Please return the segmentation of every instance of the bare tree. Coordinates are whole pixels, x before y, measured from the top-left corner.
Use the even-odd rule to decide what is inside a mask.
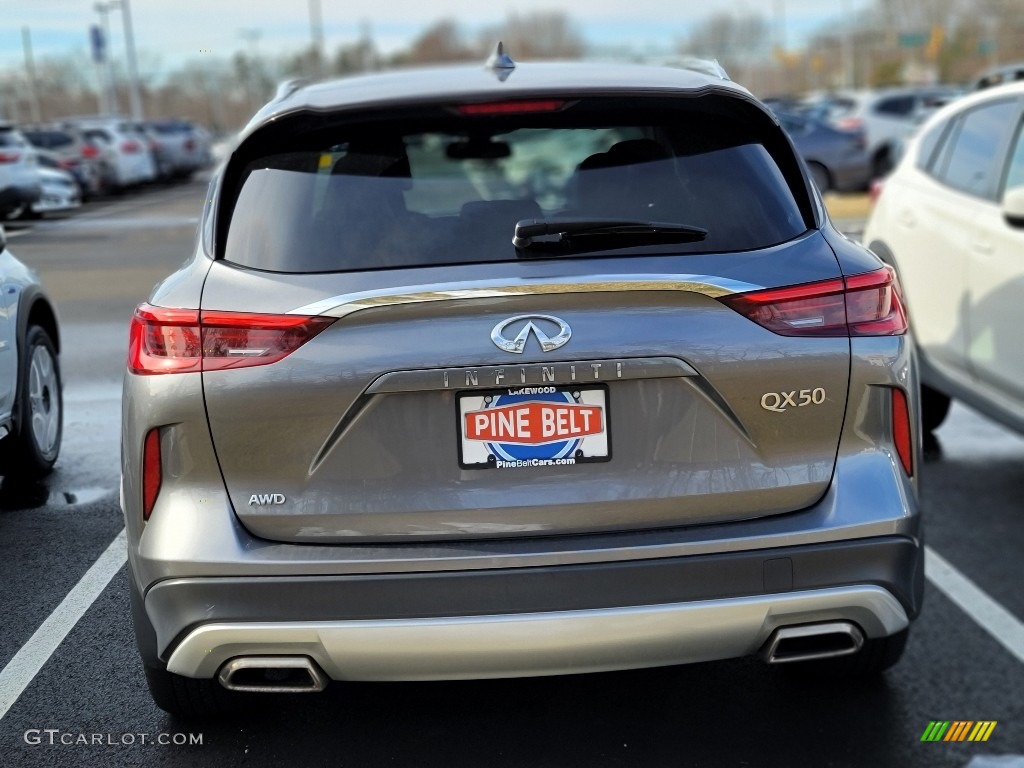
[[[501,25],[486,29],[480,35],[477,56],[485,55],[493,51],[498,41],[502,41],[507,52],[515,59],[579,59],[586,49],[584,38],[567,15],[561,12],[536,12],[522,15],[514,13],[509,15]]]
[[[717,13],[697,25],[681,47],[684,52],[707,58],[716,59],[729,71],[743,72],[755,63],[767,59],[771,51],[771,39],[770,26],[764,17],[758,14],[735,15],[728,13]]]
[[[451,62],[475,58],[475,52],[464,44],[461,31],[453,19],[443,19],[431,25],[413,41],[407,54],[397,57],[397,61],[404,63],[422,63]]]

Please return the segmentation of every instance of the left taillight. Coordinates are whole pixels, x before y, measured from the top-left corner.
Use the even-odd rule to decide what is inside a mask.
[[[907,331],[906,315],[894,273],[888,266],[874,271],[853,276],[721,297],[720,301],[751,320],[779,335],[790,336],[816,336],[823,337],[900,335]]]
[[[160,441],[160,432],[159,428],[152,428],[146,435],[143,446],[143,454],[142,463],[143,503],[142,516],[144,521],[148,521],[151,515],[157,499],[162,481],[162,465]]]
[[[128,359],[128,368],[132,373],[146,375],[208,371],[258,366],[274,363],[286,357],[330,325],[335,319],[315,316],[265,314],[164,308],[143,304],[137,308],[131,322]]]

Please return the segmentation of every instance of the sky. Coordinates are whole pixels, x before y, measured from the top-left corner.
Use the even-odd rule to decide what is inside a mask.
[[[668,53],[679,39],[685,38],[694,23],[717,11],[758,12],[772,19],[784,18],[786,45],[794,46],[824,26],[836,23],[844,9],[853,12],[867,4],[867,0],[703,0],[519,0],[503,4],[466,0],[321,0],[326,49],[330,55],[340,45],[355,42],[367,24],[377,47],[387,53],[404,47],[432,22],[445,17],[453,19],[469,32],[498,23],[511,12],[560,11],[568,14],[589,44],[602,47],[627,46]],[[310,43],[309,0],[131,0],[130,6],[136,46],[143,68],[170,71],[188,60],[207,55],[226,58],[249,47],[244,36],[253,30],[258,33],[257,51],[264,55],[297,51]],[[0,71],[23,67],[22,27],[29,27],[36,61],[48,56],[89,52],[88,27],[100,20],[93,0],[3,0],[0,15]],[[110,49],[116,60],[124,58],[124,41],[120,8],[110,13],[111,33]]]

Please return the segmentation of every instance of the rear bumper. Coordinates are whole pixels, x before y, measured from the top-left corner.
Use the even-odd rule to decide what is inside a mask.
[[[308,656],[334,680],[408,680],[469,679],[593,672],[698,662],[756,654],[777,627],[842,619],[854,621],[869,638],[891,635],[907,627],[908,619],[897,599],[880,587],[863,586],[792,594],[598,610],[447,618],[363,621],[248,623],[210,623],[194,629],[178,644],[168,662],[169,671],[189,677],[210,678],[231,658],[239,656]]]
[[[238,655],[310,655],[332,679],[388,680],[479,678],[613,670],[731,658],[756,653],[778,626],[841,620],[854,621],[869,638],[898,633],[918,614],[923,590],[923,557],[917,540],[896,536],[850,542],[673,558],[563,566],[405,574],[369,574],[337,576],[172,579],[154,584],[134,617],[144,658],[151,665],[167,665],[172,672],[193,677],[212,677],[223,663]]]

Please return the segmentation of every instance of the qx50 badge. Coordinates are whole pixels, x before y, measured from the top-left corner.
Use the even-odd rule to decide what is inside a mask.
[[[787,392],[769,392],[762,395],[760,403],[763,409],[779,413],[786,411],[789,407],[801,407],[809,405],[822,405],[826,399],[826,393],[824,389],[818,388]]]
[[[505,351],[521,355],[531,334],[535,337],[543,352],[549,352],[564,346],[572,336],[571,328],[565,321],[553,316],[539,315],[522,315],[509,318],[496,325],[491,331],[491,339],[496,346]],[[509,339],[506,333],[507,328],[511,332],[518,331],[514,338]],[[546,331],[554,331],[554,335],[548,335]]]

